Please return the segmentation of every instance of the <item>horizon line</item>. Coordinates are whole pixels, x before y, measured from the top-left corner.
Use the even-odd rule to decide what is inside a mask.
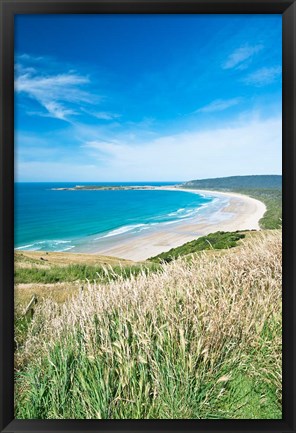
[[[215,177],[199,178],[185,180],[135,180],[137,181],[131,180],[121,180],[105,181],[99,180],[93,181],[79,180],[74,181],[72,180],[55,181],[57,180],[39,180],[41,181],[36,180],[32,181],[28,180],[14,180],[14,183],[50,183],[52,182],[57,183],[61,183],[65,182],[70,183],[74,183],[78,182],[85,183],[117,183],[122,182],[126,183],[137,182],[158,182],[156,183],[165,182],[188,182],[198,180],[223,179],[227,178],[238,177],[244,177],[267,176],[282,176],[282,172],[281,174],[257,174],[235,175]]]

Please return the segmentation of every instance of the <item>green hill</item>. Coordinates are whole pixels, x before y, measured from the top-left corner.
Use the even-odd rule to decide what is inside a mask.
[[[182,187],[194,188],[211,189],[237,190],[246,189],[281,189],[282,185],[282,175],[252,175],[250,176],[235,176],[219,178],[203,179],[191,180],[182,185]]]
[[[251,176],[234,176],[222,178],[203,179],[188,181],[181,186],[184,188],[212,190],[228,192],[235,192],[247,195],[263,202],[266,206],[267,210],[259,223],[262,229],[276,229],[282,226],[282,175],[253,175]]]
[[[209,235],[200,237],[179,247],[173,248],[156,256],[149,259],[149,260],[157,263],[170,262],[178,257],[194,253],[205,250],[226,249],[231,248],[236,246],[239,240],[245,238],[245,234],[238,232],[227,232],[219,231],[214,233],[210,233]]]

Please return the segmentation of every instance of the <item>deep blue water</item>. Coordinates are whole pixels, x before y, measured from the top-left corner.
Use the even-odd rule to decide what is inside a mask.
[[[56,191],[51,188],[93,184],[95,183],[16,183],[15,188],[15,247],[28,250],[69,251],[79,245],[90,237],[103,238],[113,237],[125,233],[137,233],[155,226],[160,223],[170,224],[174,221],[190,218],[203,206],[212,201],[212,198],[180,191],[171,191],[149,190],[139,191],[135,190],[119,191]],[[120,183],[120,185],[172,185],[177,182],[157,183],[153,182],[145,183]],[[115,183],[108,183],[108,185],[119,185]]]

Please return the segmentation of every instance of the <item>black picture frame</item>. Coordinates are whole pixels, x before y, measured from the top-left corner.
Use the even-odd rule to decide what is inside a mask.
[[[0,268],[1,290],[0,311],[1,323],[1,361],[0,430],[5,433],[20,432],[122,432],[192,431],[207,432],[286,432],[295,432],[295,360],[295,274],[296,270],[295,251],[295,221],[296,121],[296,7],[295,0],[107,0],[62,0],[58,1],[46,0],[0,0],[1,58],[1,76],[0,135],[1,139],[0,156],[1,165],[0,198],[1,225],[0,232]],[[225,13],[230,14],[281,14],[283,25],[283,186],[283,381],[283,420],[92,420],[14,420],[13,378],[14,326],[13,320],[14,312],[13,279],[14,275],[14,14],[78,14],[111,13],[122,14],[126,13],[167,14]]]

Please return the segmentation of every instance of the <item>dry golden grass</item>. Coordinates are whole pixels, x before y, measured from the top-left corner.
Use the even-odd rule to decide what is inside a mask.
[[[282,287],[281,231],[261,233],[242,242],[239,248],[230,249],[224,254],[199,253],[190,260],[179,259],[163,267],[161,272],[102,283],[89,284],[86,290],[62,304],[46,299],[37,306],[34,318],[30,325],[25,343],[16,354],[17,365],[30,365],[38,369],[52,368],[52,376],[43,387],[51,386],[60,374],[58,363],[65,362],[72,378],[67,402],[63,408],[51,397],[49,409],[44,412],[42,399],[32,405],[32,400],[20,398],[18,409],[19,417],[24,417],[25,407],[34,406],[36,412],[25,412],[40,417],[142,418],[172,417],[172,410],[181,418],[212,417],[213,396],[221,403],[227,393],[226,384],[240,374],[260,383],[272,384],[279,403],[281,394],[281,294]],[[85,400],[73,413],[70,400],[79,396]],[[86,384],[92,371],[97,371],[94,381],[95,390]],[[171,392],[176,394],[181,401],[180,406],[169,402]],[[224,402],[223,410],[213,416],[228,417],[232,409],[227,410]],[[73,354],[76,366],[74,371],[68,361],[69,352]],[[28,375],[20,386],[32,389]],[[239,404],[234,416],[240,417]]]
[[[229,333],[238,333],[241,321],[237,319],[243,315],[243,324],[248,323],[248,329],[258,326],[263,313],[271,307],[271,299],[279,301],[280,291],[277,279],[282,277],[280,263],[270,266],[270,259],[275,259],[279,249],[274,250],[278,242],[279,234],[275,233],[266,237],[264,232],[261,236],[261,242],[255,245],[249,245],[249,241],[244,242],[244,249],[238,253],[236,249],[215,257],[208,258],[208,254],[199,254],[197,259],[193,260],[189,263],[179,260],[165,267],[166,272],[159,274],[145,275],[129,280],[122,280],[103,285],[97,284],[88,286],[88,290],[73,299],[61,308],[57,305],[46,300],[39,306],[35,321],[41,318],[44,323],[47,337],[52,336],[55,340],[57,331],[61,332],[66,328],[72,329],[76,324],[85,325],[94,315],[115,309],[122,313],[122,317],[129,312],[139,315],[139,325],[147,312],[157,316],[157,308],[161,307],[165,316],[169,319],[174,308],[176,299],[183,300],[186,307],[186,316],[193,320],[202,317],[204,322],[210,321],[205,328],[209,330],[215,329],[220,322],[219,317],[223,317],[223,328]],[[184,317],[178,314],[172,318],[172,324]],[[54,324],[49,319],[48,314],[55,317]],[[275,290],[271,291],[271,284]]]
[[[53,265],[65,266],[73,264],[80,264],[95,265],[99,264],[108,265],[129,265],[133,263],[132,261],[128,260],[120,259],[113,257],[105,256],[94,254],[59,252],[30,251],[16,251],[15,254],[15,262],[16,266],[29,267],[33,265],[43,268],[45,267],[49,267]]]
[[[52,283],[42,284],[38,283],[20,284],[15,285],[14,293],[15,299],[15,307],[17,312],[21,312],[29,302],[33,295],[36,295],[38,300],[43,302],[43,299],[47,299],[59,303],[64,303],[72,297],[78,294],[81,286],[81,282],[72,282],[70,283],[64,282],[60,283]]]
[[[17,251],[15,254],[15,269],[47,270],[61,268],[66,268],[72,265],[103,266],[118,266],[125,267],[133,265],[134,262],[127,260],[93,254],[84,254],[34,251]],[[66,282],[65,281],[54,283],[43,283],[39,282],[33,283],[21,283],[15,284],[15,303],[17,310],[22,310],[34,294],[40,299],[45,298],[61,303],[67,300],[72,296],[78,294],[80,287],[85,284],[80,281],[74,281]]]

